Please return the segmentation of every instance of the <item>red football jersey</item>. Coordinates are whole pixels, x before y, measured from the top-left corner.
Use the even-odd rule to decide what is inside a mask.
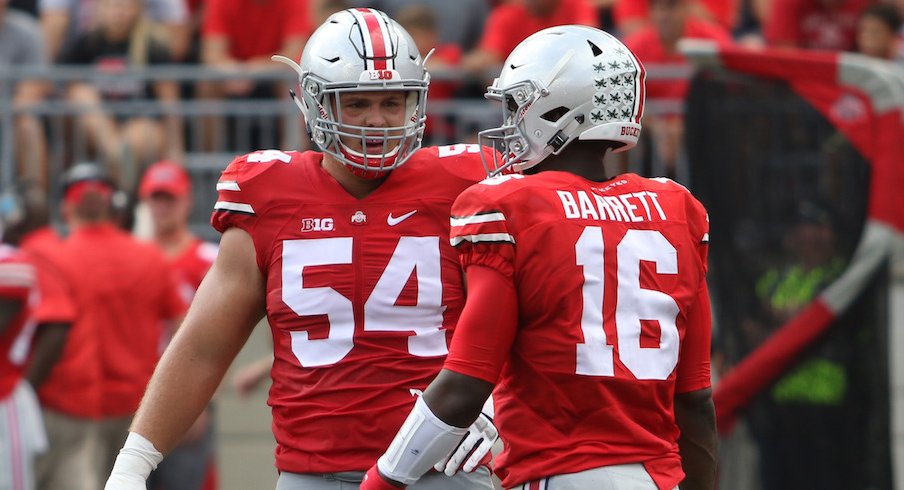
[[[177,294],[175,280],[170,267],[156,246],[139,242],[109,221],[75,228],[54,255],[53,260],[65,282],[71,286],[71,294],[77,313],[60,357],[38,393],[43,406],[72,417],[98,419],[134,414],[159,359],[158,346],[161,322],[176,320],[184,314],[185,304]]]
[[[213,243],[203,241],[195,237],[188,246],[177,255],[167,258],[175,278],[179,296],[186,305],[191,304],[199,286],[207,272],[215,261],[218,250],[218,245]],[[158,349],[161,355],[170,342],[178,325],[170,321],[165,321],[161,326],[161,333]]]
[[[28,356],[34,331],[34,322],[29,322],[30,311],[37,299],[36,278],[35,269],[19,255],[14,248],[2,244],[0,248],[0,298],[6,300],[21,301],[22,304],[17,314],[9,319],[8,324],[0,326],[0,401],[10,395],[22,377],[25,362]]]
[[[180,294],[185,304],[190,304],[201,282],[216,258],[218,245],[195,238],[189,246],[179,255],[169,259],[172,268],[177,280]]]
[[[677,444],[679,432],[673,416],[673,394],[709,387],[710,312],[705,280],[708,230],[705,208],[683,187],[667,179],[646,179],[629,173],[598,184],[569,173],[548,171],[532,176],[506,176],[485,181],[463,192],[453,206],[451,240],[459,249],[463,266],[478,265],[490,267],[513,279],[519,304],[517,333],[494,395],[498,428],[506,444],[496,466],[506,488],[531,480],[614,464],[643,463],[661,488],[674,488],[683,478]],[[488,363],[452,351],[445,367],[464,374],[494,381],[494,373],[485,373]]]
[[[307,473],[367,470],[386,448],[415,402],[411,390],[423,390],[442,367],[449,340],[464,302],[462,274],[456,253],[448,241],[450,208],[457,194],[486,176],[475,144],[422,149],[394,171],[378,189],[363,199],[352,198],[321,166],[322,154],[265,150],[238,158],[229,165],[217,184],[219,195],[212,218],[213,227],[222,232],[235,226],[250,233],[266,285],[267,314],[275,346],[269,402],[273,412],[273,431],[277,442],[276,467],[282,471]]]

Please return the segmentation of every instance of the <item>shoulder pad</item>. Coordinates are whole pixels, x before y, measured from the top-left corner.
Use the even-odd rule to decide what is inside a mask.
[[[300,153],[295,152],[285,152],[277,150],[261,150],[236,157],[227,167],[223,172],[220,180],[245,181],[251,180],[275,166],[282,165],[287,165],[296,160]],[[229,175],[229,179],[225,178]]]
[[[654,177],[649,179],[650,180],[664,185],[670,187],[677,187],[681,189],[690,195],[689,189],[682,184],[678,183],[678,182],[666,177]]]
[[[285,152],[277,150],[261,150],[237,157],[232,161],[222,173],[216,185],[218,199],[214,207],[215,211],[253,215],[263,211],[270,201],[272,192],[280,183],[285,181],[284,171],[290,168],[293,163],[301,162],[302,154],[297,152]]]
[[[482,147],[477,144],[456,144],[452,145],[425,148],[424,151],[436,157],[440,166],[447,172],[453,175],[476,182],[486,177],[487,173],[481,157],[481,152],[491,159],[490,149]]]

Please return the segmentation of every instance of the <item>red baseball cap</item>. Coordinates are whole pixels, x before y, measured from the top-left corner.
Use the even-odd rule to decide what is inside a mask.
[[[141,199],[145,199],[158,192],[169,194],[176,197],[185,197],[191,194],[191,181],[189,175],[183,166],[171,161],[160,161],[148,167],[140,183],[139,190],[139,195]]]

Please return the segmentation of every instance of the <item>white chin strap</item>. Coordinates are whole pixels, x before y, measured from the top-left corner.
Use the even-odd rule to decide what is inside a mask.
[[[407,485],[411,485],[458,446],[469,429],[450,426],[435,416],[422,397],[418,397],[414,407],[390,445],[385,454],[378,459],[377,466],[381,473],[389,478]]]

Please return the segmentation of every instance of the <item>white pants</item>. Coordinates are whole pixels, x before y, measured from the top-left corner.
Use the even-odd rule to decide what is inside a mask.
[[[634,464],[614,465],[595,468],[576,473],[556,475],[515,486],[511,490],[657,490],[657,486],[642,464]],[[676,486],[674,490],[679,490]]]
[[[279,477],[276,490],[358,490],[364,474],[363,472],[346,472],[320,475],[289,473],[283,472]],[[454,477],[447,477],[443,474],[432,472],[427,474],[414,484],[407,486],[409,490],[493,490],[492,478],[487,468],[481,467],[471,473],[458,472]]]
[[[31,490],[36,488],[34,473],[34,459],[37,454],[44,452],[47,448],[47,440],[42,420],[39,402],[30,385],[23,380],[6,399],[0,400],[0,490]]]

